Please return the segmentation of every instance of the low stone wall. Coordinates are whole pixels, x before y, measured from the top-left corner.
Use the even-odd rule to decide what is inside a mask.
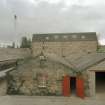
[[[27,48],[28,49],[24,48],[0,48],[0,61],[8,60],[22,58],[27,57],[31,55],[31,50]]]
[[[4,79],[0,79],[0,96],[2,96],[6,95],[7,91],[7,81],[4,77]]]
[[[8,94],[12,94],[13,96],[13,94],[22,95],[37,95],[41,96],[45,95],[43,96],[54,95],[62,95],[62,80],[57,80],[49,75],[48,76],[48,80],[45,80],[45,82],[43,78],[42,80],[43,76],[41,79],[37,79],[41,77],[39,77],[33,79],[32,76],[31,74],[31,76],[13,77],[14,78],[10,80],[9,83]]]

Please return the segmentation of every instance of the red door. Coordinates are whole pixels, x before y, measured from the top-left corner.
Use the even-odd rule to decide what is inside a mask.
[[[77,96],[82,97],[80,98],[84,98],[84,80],[81,78],[77,78],[76,81],[76,88]]]
[[[70,96],[70,77],[69,76],[65,76],[63,80],[63,96]]]

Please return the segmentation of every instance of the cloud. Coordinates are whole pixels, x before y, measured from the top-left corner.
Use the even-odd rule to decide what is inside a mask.
[[[100,40],[104,40],[105,38],[105,29],[104,31],[105,23],[105,11],[104,13],[105,5],[105,1],[103,0],[59,0],[0,0],[0,39],[3,40],[10,40],[8,41],[20,39],[21,36],[25,35],[29,35],[34,33],[38,33],[57,32],[82,32],[95,31],[101,34],[101,36]],[[18,18],[17,21],[17,36],[14,35],[14,21],[13,17],[15,13],[16,14]]]
[[[28,0],[26,1],[30,3],[35,6],[36,6],[41,3],[44,2],[51,4],[59,4],[59,3],[63,1],[61,0]]]

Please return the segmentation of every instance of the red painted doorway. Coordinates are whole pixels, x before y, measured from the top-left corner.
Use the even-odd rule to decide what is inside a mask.
[[[71,77],[66,75],[63,80],[63,96],[70,96],[71,94],[75,95],[76,93],[76,77]]]
[[[62,91],[63,89],[63,96],[70,96],[70,79],[68,75],[64,76],[63,81],[63,85],[62,83],[63,87],[62,85],[63,88]]]
[[[76,77],[70,77],[70,87],[71,95],[77,96],[76,95]]]
[[[65,76],[63,80],[63,96],[70,96],[71,94],[76,95],[81,98],[84,98],[84,80],[81,78],[74,77],[66,76]]]
[[[76,92],[78,97],[83,98],[84,98],[85,94],[84,96],[84,80],[82,78],[78,78],[77,76],[76,81]]]

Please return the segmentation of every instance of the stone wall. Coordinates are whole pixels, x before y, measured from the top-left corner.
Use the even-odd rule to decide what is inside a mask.
[[[89,92],[90,96],[95,96],[96,92],[96,78],[95,73],[98,72],[105,72],[105,61],[103,61],[97,64],[92,66],[93,67],[88,68],[87,72],[88,70],[89,83]]]
[[[0,48],[0,61],[9,60],[14,59],[23,58],[27,57],[31,55],[31,53],[30,49],[22,48]]]
[[[7,81],[4,77],[4,79],[0,79],[0,96],[6,95],[7,91]]]
[[[95,72],[94,71],[90,71],[88,72],[89,78],[89,92],[90,96],[94,97],[96,92],[95,87]]]
[[[9,76],[8,80],[9,84],[8,83],[9,87],[8,90],[8,94],[15,94],[32,95],[62,95],[62,86],[63,76],[67,75],[71,74],[69,75],[74,75],[72,71],[73,70],[69,70],[71,69],[63,65],[56,62],[50,61],[52,60],[47,60],[44,67],[41,67],[40,65],[40,61],[37,59],[31,58],[33,59],[29,59],[24,62],[23,64],[21,61],[16,70],[10,72],[8,78]]]
[[[58,56],[63,56],[61,55],[66,56],[70,56],[68,55],[76,53],[79,52],[77,53],[86,52],[86,53],[95,52],[97,49],[97,41],[72,41],[70,42],[44,42],[44,44],[41,42],[33,42],[32,45],[32,51],[34,56],[35,56],[41,52],[42,50],[42,46],[44,46],[44,51],[48,53],[54,53],[60,55]]]
[[[62,85],[64,76],[68,75],[71,76],[76,76],[77,74],[72,70],[64,65],[63,65],[58,62],[54,62],[50,60],[47,60],[44,67],[41,67],[40,65],[40,61],[36,58],[32,58],[25,61],[19,61],[19,64],[16,70],[9,72],[9,80],[8,78],[9,84],[8,83],[9,87],[8,92],[10,94],[15,94],[32,95],[62,95]],[[90,90],[92,87],[91,85],[90,87],[89,80],[91,79],[88,74],[88,72],[84,71],[82,75],[84,80],[84,84],[85,96],[90,96]]]

